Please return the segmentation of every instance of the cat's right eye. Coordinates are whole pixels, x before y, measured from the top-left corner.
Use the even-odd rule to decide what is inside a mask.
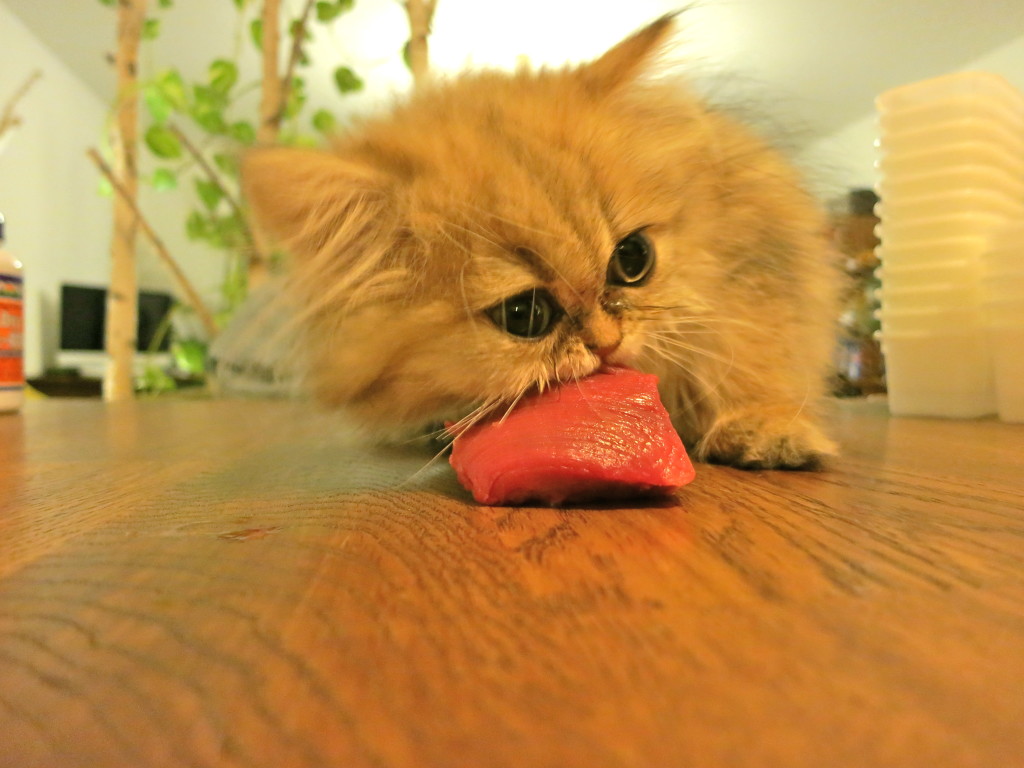
[[[609,284],[621,286],[639,286],[645,283],[653,271],[655,260],[655,251],[652,243],[642,231],[638,230],[623,238],[615,247],[607,269],[607,280]]]
[[[487,310],[488,316],[499,328],[512,335],[524,338],[539,338],[550,332],[562,313],[562,309],[548,292],[542,289],[532,289],[507,298]]]

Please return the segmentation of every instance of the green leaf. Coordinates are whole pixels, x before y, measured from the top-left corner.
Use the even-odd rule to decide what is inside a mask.
[[[285,105],[284,118],[292,118],[300,112],[306,101],[305,84],[302,78],[293,78],[291,87],[288,92],[288,97]]]
[[[251,123],[244,121],[239,121],[230,125],[229,130],[229,134],[236,140],[244,145],[250,145],[256,141],[256,131]]]
[[[167,127],[161,124],[154,124],[146,131],[144,138],[146,145],[154,155],[163,159],[174,159],[180,157],[182,153],[181,143],[176,135]]]
[[[191,114],[196,123],[209,133],[216,134],[225,134],[228,130],[228,125],[223,115],[223,111],[226,107],[228,102],[224,93],[209,86],[195,85],[193,89],[194,100],[191,110]]]
[[[316,11],[317,19],[322,22],[327,22],[331,21],[342,13],[344,9],[340,3],[328,2],[316,2]]]
[[[172,8],[174,0],[158,0],[158,4],[160,8],[165,9]]]
[[[163,123],[167,121],[174,110],[173,106],[167,98],[162,89],[155,83],[148,83],[142,90],[143,101],[148,111],[155,122],[159,123]]]
[[[200,211],[192,210],[186,220],[186,232],[189,238],[193,240],[200,240],[205,239],[207,230],[207,217],[203,215]]]
[[[359,91],[363,88],[364,84],[362,80],[354,71],[347,67],[341,66],[334,70],[334,81],[339,91],[343,94]]]
[[[220,93],[227,93],[234,86],[238,79],[238,69],[234,62],[224,59],[217,59],[210,64],[209,71],[209,79],[211,88]]]
[[[162,191],[172,190],[177,188],[178,182],[176,174],[168,168],[160,168],[153,172],[150,182],[154,189]]]
[[[194,112],[218,111],[223,110],[228,104],[228,99],[225,93],[210,86],[198,85],[193,86]]]
[[[237,156],[233,154],[228,154],[218,153],[213,156],[214,162],[218,169],[227,175],[233,178],[237,178],[239,173],[239,161]]]
[[[240,254],[236,254],[234,258],[229,262],[228,269],[225,280],[221,287],[221,293],[229,307],[234,308],[240,305],[244,300],[248,292],[248,276],[246,258]]]
[[[236,215],[232,213],[227,215],[213,219],[212,223],[216,238],[222,247],[234,250],[240,249],[245,240],[243,233],[243,221]]]
[[[99,0],[99,1],[102,5],[111,6],[111,7],[115,5],[116,0]]]
[[[336,123],[336,119],[332,113],[325,109],[321,109],[316,111],[312,117],[312,124],[315,129],[325,134],[331,133],[335,129]]]
[[[141,33],[142,40],[152,40],[158,37],[160,29],[160,20],[155,18],[149,18],[144,21]]]
[[[406,66],[410,71],[412,70],[411,49],[411,45],[412,41],[410,40],[405,43],[402,52],[402,59]]]
[[[98,181],[97,191],[101,197],[112,198],[114,194],[114,189],[109,179],[105,176],[101,176]]]
[[[177,388],[177,384],[173,378],[158,366],[153,364],[148,364],[145,368],[141,377],[137,383],[138,390],[144,393],[151,394],[158,394],[175,390]]]
[[[254,19],[250,25],[250,29],[251,37],[255,46],[258,50],[262,50],[263,34],[263,27],[261,19]]]
[[[300,113],[305,103],[305,96],[295,91],[291,91],[286,102],[283,117],[286,119],[291,119]]]
[[[204,111],[194,115],[194,119],[199,126],[209,133],[218,135],[229,132],[229,127],[221,112],[214,110]]]
[[[335,0],[332,2],[317,2],[316,7],[317,19],[322,22],[328,22],[332,21],[343,13],[352,10],[354,6],[354,0]]]
[[[194,377],[202,376],[205,371],[208,346],[205,342],[195,339],[185,339],[173,342],[171,348],[176,368]]]
[[[215,183],[206,179],[197,179],[195,183],[197,193],[205,206],[212,211],[224,197],[224,195],[220,187]]]
[[[168,69],[160,73],[157,77],[155,83],[161,92],[164,98],[172,105],[174,109],[183,110],[187,107],[187,93],[185,84],[179,72],[173,69]]]

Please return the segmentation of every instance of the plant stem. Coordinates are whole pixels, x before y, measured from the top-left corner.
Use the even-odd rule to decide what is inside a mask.
[[[111,279],[107,294],[105,346],[109,359],[103,382],[103,396],[106,401],[130,400],[134,395],[134,359],[136,343],[137,293],[136,245],[138,217],[135,213],[138,184],[137,154],[138,150],[138,56],[146,10],[146,0],[120,0],[117,16],[117,48],[115,58],[118,97],[113,135],[114,167],[108,178],[120,189],[120,197],[113,202],[113,238],[111,246]]]
[[[279,133],[282,114],[280,107],[287,97],[287,83],[283,82],[279,68],[280,20],[280,0],[264,0],[262,10],[262,86],[257,135],[257,144],[266,146],[275,143]],[[247,280],[250,290],[257,287],[269,278],[269,266],[265,261],[250,259],[247,266]],[[257,247],[255,253],[265,252],[262,236],[257,231],[256,236]]]
[[[293,38],[289,56],[282,83],[281,93],[276,118],[278,126],[283,119],[287,107],[287,103],[292,87],[292,82],[302,51],[302,44],[307,34],[306,30],[309,16],[314,6],[315,0],[307,0],[299,17]]]
[[[409,48],[409,65],[413,75],[415,87],[420,88],[429,80],[429,59],[428,40],[430,33],[433,16],[436,8],[437,0],[406,0],[405,6],[409,22],[410,33]]]
[[[42,75],[41,71],[35,70],[29,76],[15,92],[6,104],[0,116],[0,136],[3,136],[4,133],[20,124],[20,119],[14,112],[16,105],[27,93],[32,86]]]
[[[128,207],[138,227],[149,241],[157,254],[171,273],[183,295],[185,303],[195,311],[208,335],[212,338],[217,335],[218,330],[212,315],[189,280],[145,218],[134,199],[130,198],[129,191],[116,177],[113,171],[94,148],[90,148],[86,153],[103,175],[111,184],[121,201]]]
[[[262,261],[266,258],[257,248],[252,231],[238,201],[223,182],[220,176],[209,163],[201,152],[177,125],[171,123],[167,126],[175,135],[195,162],[202,170],[211,182],[215,184],[239,221],[249,254],[250,261]]]
[[[279,108],[282,92],[282,79],[279,69],[280,7],[279,0],[264,0],[262,11],[262,88],[257,135],[257,143],[264,145],[273,144],[278,135],[280,123]]]

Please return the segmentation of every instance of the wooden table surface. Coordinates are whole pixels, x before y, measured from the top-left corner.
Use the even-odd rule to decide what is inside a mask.
[[[745,472],[703,465],[675,504],[603,509],[488,508],[472,504],[443,462],[419,472],[425,456],[409,450],[357,450],[339,436],[335,421],[304,406],[280,402],[159,400],[113,407],[85,401],[33,402],[21,415],[0,417],[0,766],[129,766],[478,767],[754,766],[768,768],[1024,766],[1024,427],[991,422],[888,419],[880,404],[843,404],[836,419],[846,457],[825,473]]]

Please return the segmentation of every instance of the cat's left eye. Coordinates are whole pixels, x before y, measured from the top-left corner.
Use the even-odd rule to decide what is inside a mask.
[[[488,316],[498,327],[512,335],[525,338],[538,338],[550,332],[561,315],[561,308],[550,294],[542,289],[532,289],[508,298],[487,310]]]
[[[612,285],[627,286],[638,286],[644,284],[652,273],[655,261],[655,252],[652,242],[640,231],[636,231],[621,240],[615,247],[607,269],[607,282]]]

